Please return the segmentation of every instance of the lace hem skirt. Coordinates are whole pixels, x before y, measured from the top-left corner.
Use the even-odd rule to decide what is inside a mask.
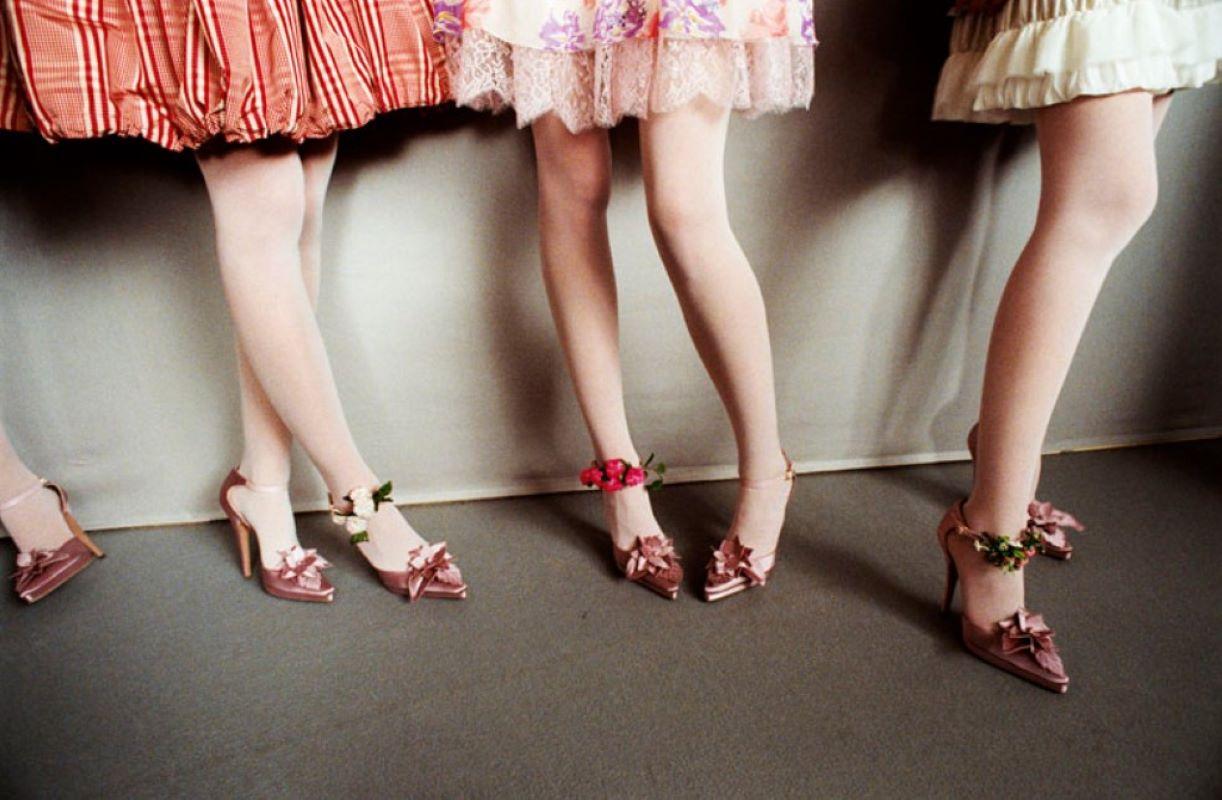
[[[809,107],[814,93],[814,47],[782,38],[746,42],[721,39],[632,38],[576,52],[559,52],[512,44],[474,27],[446,43],[447,66],[456,103],[477,109],[497,112],[513,107],[520,128],[552,112],[574,133],[597,127],[612,127],[628,116],[640,118],[681,108],[700,96],[750,116]]]
[[[1222,52],[1222,0],[1012,0],[996,13],[964,14],[955,21],[949,56],[941,72],[933,113],[934,119],[1000,123],[1030,123],[1035,109],[1069,101],[1081,96],[1101,96],[1139,89],[1158,94],[1218,82]]]
[[[36,130],[50,141],[111,135],[141,137],[172,150],[198,147],[215,137],[246,143],[278,135],[298,141],[364,125],[376,114],[400,108],[439,104],[449,98],[441,48],[432,38],[430,0],[76,0],[5,0],[0,11],[0,129]]]

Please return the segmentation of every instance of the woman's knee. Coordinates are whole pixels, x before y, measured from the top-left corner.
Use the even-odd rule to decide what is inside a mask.
[[[684,185],[668,189],[650,191],[647,198],[649,223],[656,236],[668,243],[678,245],[692,239],[704,240],[713,237],[719,229],[729,233],[728,217],[724,202],[717,197],[695,190],[692,186]]]
[[[546,166],[540,164],[540,189],[546,201],[554,201],[559,209],[566,213],[579,213],[591,215],[605,215],[610,202],[611,190],[611,172],[596,161],[561,160]]]
[[[1156,172],[1151,169],[1119,170],[1111,174],[1097,175],[1072,187],[1069,192],[1060,192],[1049,198],[1046,209],[1040,213],[1049,220],[1069,221],[1074,239],[1091,248],[1117,252],[1127,244],[1150,217],[1157,203],[1158,187]]]
[[[1156,172],[1152,164],[1149,168],[1128,172],[1108,180],[1098,188],[1092,199],[1097,223],[1105,235],[1111,235],[1126,242],[1147,222],[1156,207],[1158,196],[1158,181]]]

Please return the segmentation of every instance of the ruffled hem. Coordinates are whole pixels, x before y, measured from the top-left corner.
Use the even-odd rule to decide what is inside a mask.
[[[995,14],[964,15],[955,22],[950,55],[942,69],[932,117],[942,120],[1021,124],[1033,122],[1035,109],[1063,103],[1084,96],[1100,96],[1138,90],[1161,94],[1218,82],[1222,50],[1222,3],[1161,0],[1015,0]]]
[[[273,138],[286,139],[296,143],[328,137],[337,133],[362,127],[381,114],[403,109],[435,106],[448,100],[448,94],[442,89],[431,97],[419,98],[412,102],[384,106],[369,104],[349,108],[343,119],[325,115],[303,118],[294,116],[286,109],[279,111],[269,110],[264,124],[253,127],[223,110],[215,112],[202,120],[173,120],[162,114],[151,113],[148,108],[135,109],[129,114],[118,112],[112,123],[100,128],[95,128],[67,117],[58,117],[43,126],[34,126],[25,114],[17,114],[8,120],[0,119],[0,130],[36,132],[49,142],[114,137],[143,139],[171,151],[195,150],[213,141],[223,141],[233,144],[249,144]]]
[[[611,128],[627,117],[646,118],[652,113],[666,113],[702,97],[750,116],[809,107],[814,91],[814,48],[785,39],[750,41],[675,39],[630,39],[580,52],[556,52],[510,44],[479,29],[467,29],[460,39],[447,41],[447,62],[452,90],[457,104],[497,113],[513,106],[519,127],[524,127],[545,114],[553,113],[574,133],[597,127]]]

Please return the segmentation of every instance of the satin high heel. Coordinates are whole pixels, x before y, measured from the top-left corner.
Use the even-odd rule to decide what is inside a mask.
[[[706,568],[706,580],[703,593],[707,602],[715,602],[751,589],[764,586],[776,563],[776,550],[766,554],[756,553],[752,548],[742,545],[736,535],[724,540],[715,550]],[[786,506],[792,494],[792,486],[796,477],[793,462],[786,456],[786,470],[782,476],[765,480],[739,480],[743,490],[770,490],[782,482],[791,487],[786,497]]]
[[[636,537],[629,549],[621,549],[612,541],[613,557],[617,567],[627,580],[638,584],[660,596],[670,600],[676,600],[684,574],[672,540],[662,533]],[[623,459],[595,460],[581,472],[579,479],[584,486],[595,487],[603,493],[604,515],[614,525],[615,513],[611,495],[621,491],[656,489],[662,487],[665,464],[652,465],[655,458],[651,455],[643,464],[633,465]],[[655,476],[650,483],[650,472]]]
[[[1068,690],[1069,680],[1057,646],[1053,641],[1054,631],[1046,625],[1041,615],[1020,607],[1012,615],[987,628],[977,626],[961,613],[961,635],[964,646],[971,654],[991,665],[1051,691],[1064,694]],[[976,549],[993,565],[1006,570],[1021,569],[1038,550],[1042,535],[1038,529],[1027,528],[1020,541],[972,530],[965,521],[962,500],[948,510],[938,528],[938,541],[946,563],[946,582],[941,605],[944,614],[950,611],[958,580],[958,571],[949,547],[949,537],[957,536],[971,541]]]
[[[1038,528],[1043,531],[1043,548],[1040,554],[1059,560],[1069,560],[1072,556],[1074,548],[1068,537],[1068,528],[1081,533],[1086,530],[1085,526],[1071,514],[1056,508],[1051,503],[1033,499],[1028,506],[1029,526]],[[967,439],[967,445],[974,468],[975,464],[979,422],[970,429]]]
[[[384,570],[374,565],[363,545],[369,545],[368,524],[382,503],[393,503],[391,482],[378,487],[356,487],[341,499],[352,506],[350,510],[339,509],[332,497],[328,496],[333,522],[345,528],[350,535],[350,543],[357,547],[375,572],[384,588],[413,602],[423,598],[431,599],[462,600],[467,599],[468,587],[445,542],[426,544],[409,551],[405,569],[401,571]]]
[[[313,549],[303,549],[297,544],[287,550],[279,551],[280,561],[276,568],[270,569],[260,564],[261,585],[268,594],[281,599],[305,602],[329,603],[334,600],[334,588],[321,571],[332,566]],[[251,578],[252,571],[250,537],[252,533],[258,538],[257,531],[233,505],[229,497],[231,489],[241,487],[256,493],[285,493],[287,486],[268,486],[252,484],[234,467],[221,486],[219,502],[231,525],[239,558],[239,565],[244,578]]]
[[[62,586],[97,559],[103,558],[105,554],[83,530],[71,512],[66,492],[59,486],[40,478],[34,484],[10,498],[0,503],[0,512],[9,510],[32,498],[40,491],[47,490],[54,492],[58,499],[61,516],[73,536],[57,548],[19,551],[16,561],[17,570],[10,576],[14,582],[14,589],[20,598],[28,603],[34,603]]]

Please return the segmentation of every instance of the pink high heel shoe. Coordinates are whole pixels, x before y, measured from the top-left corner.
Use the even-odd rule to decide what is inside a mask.
[[[1053,641],[1054,631],[1045,624],[1042,616],[1020,607],[1012,616],[995,623],[992,628],[982,628],[971,622],[966,615],[961,615],[961,633],[964,646],[973,655],[991,665],[1058,694],[1068,692],[1069,679],[1057,647]],[[949,537],[956,536],[970,540],[991,564],[1007,571],[1021,569],[1039,549],[1042,534],[1038,529],[1028,528],[1020,541],[1015,542],[1008,537],[974,531],[966,524],[962,500],[949,509],[938,528],[938,540],[946,561],[947,577],[941,608],[944,613],[950,612],[959,573],[949,549]]]
[[[1051,503],[1033,499],[1028,506],[1029,526],[1043,530],[1043,545],[1042,554],[1059,560],[1070,560],[1074,549],[1068,538],[1067,528],[1081,533],[1086,530],[1085,526],[1072,515],[1054,507]],[[974,465],[975,461],[979,426],[977,422],[970,431],[967,438],[967,445]]]
[[[275,597],[291,601],[329,603],[334,600],[334,588],[321,572],[332,565],[320,556],[315,549],[305,549],[296,545],[279,553],[280,559],[278,566],[272,569],[260,565],[260,579],[264,591]],[[284,486],[264,486],[251,483],[234,467],[221,486],[219,499],[220,504],[232,527],[239,555],[239,564],[244,578],[250,578],[252,573],[250,538],[253,532],[257,538],[257,532],[233,506],[229,498],[231,489],[238,487],[261,493],[284,493],[288,488]]]
[[[613,544],[613,554],[616,565],[628,580],[638,584],[667,599],[676,600],[684,574],[671,539],[660,533],[637,538],[626,551]],[[666,466],[662,464],[652,467],[653,455],[642,464],[633,466],[623,459],[611,459],[605,462],[594,461],[579,474],[582,485],[599,488],[606,498],[612,493],[637,487],[656,489],[661,487]],[[606,504],[603,509],[608,517],[612,516],[612,506]],[[646,486],[651,468],[656,479]]]
[[[776,552],[761,554],[754,552],[752,548],[743,546],[735,535],[726,539],[716,548],[706,569],[705,598],[708,602],[715,602],[751,589],[764,586],[776,563]],[[744,479],[739,482],[745,490],[768,490],[782,482],[792,485],[795,479],[795,472],[793,462],[786,456],[786,470],[782,476],[771,479],[754,481]],[[785,502],[793,495],[791,491]]]
[[[362,554],[375,572],[385,589],[397,595],[404,596],[411,602],[424,598],[432,599],[463,600],[467,598],[468,586],[444,541],[433,544],[426,544],[409,551],[406,567],[403,571],[384,570],[375,566],[362,549]],[[382,503],[393,503],[391,482],[387,482],[380,487],[356,487],[341,499],[351,505],[351,510],[340,510],[329,495],[333,523],[345,527],[350,535],[350,543],[357,547],[369,541],[367,526]]]
[[[10,576],[14,582],[14,588],[19,597],[28,603],[34,603],[66,583],[95,560],[105,555],[81,527],[71,512],[66,493],[60,486],[39,478],[33,485],[0,503],[0,512],[7,511],[30,499],[43,490],[53,491],[58,498],[62,516],[73,537],[55,549],[37,549],[19,552],[16,561],[17,570]]]

